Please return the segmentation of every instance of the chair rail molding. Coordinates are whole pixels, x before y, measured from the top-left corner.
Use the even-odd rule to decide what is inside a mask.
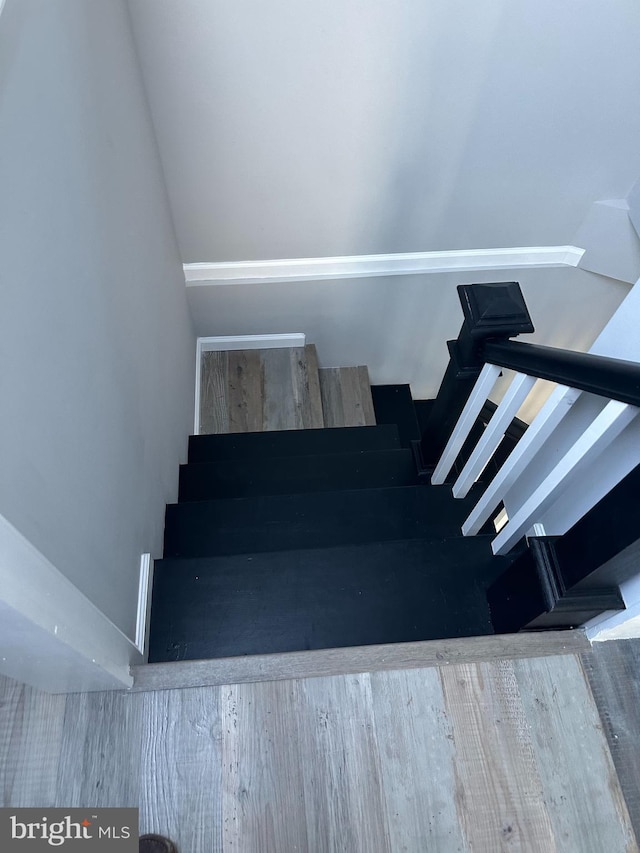
[[[525,247],[461,250],[313,258],[191,263],[183,264],[187,286],[199,286],[314,281],[326,279],[341,279],[489,270],[504,270],[549,267],[578,266],[585,250],[574,246]]]

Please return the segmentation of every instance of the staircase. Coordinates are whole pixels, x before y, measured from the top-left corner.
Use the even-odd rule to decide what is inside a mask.
[[[203,659],[493,634],[485,592],[517,556],[493,557],[487,535],[463,538],[459,530],[483,486],[479,482],[465,500],[455,500],[446,486],[432,486],[418,475],[410,442],[420,439],[420,423],[428,414],[429,402],[413,402],[408,386],[370,387],[366,367],[319,370],[315,348],[204,354],[201,391],[201,430],[210,433],[190,437],[188,463],[180,468],[179,502],[166,508],[164,559],[155,562],[149,662]]]

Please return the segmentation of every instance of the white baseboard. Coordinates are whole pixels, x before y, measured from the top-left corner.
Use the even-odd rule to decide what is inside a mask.
[[[281,334],[271,334],[236,336],[213,336],[197,338],[196,347],[195,392],[194,434],[198,436],[200,429],[200,394],[202,354],[206,352],[219,351],[232,351],[258,349],[305,347],[306,337],[304,333],[283,333]]]
[[[304,333],[290,333],[286,334],[270,334],[239,336],[223,336],[201,337],[196,340],[201,353],[211,351],[229,351],[297,347],[304,347],[306,340]]]
[[[151,605],[151,598],[153,578],[152,577],[153,563],[150,553],[141,554],[140,563],[138,601],[136,624],[136,630],[135,645],[139,652],[146,658],[146,652],[148,640],[149,625]]]
[[[191,263],[183,265],[187,286],[200,286],[311,281],[334,279],[458,272],[572,266],[578,266],[585,250],[572,246],[547,246],[424,252],[411,253],[233,262]]]

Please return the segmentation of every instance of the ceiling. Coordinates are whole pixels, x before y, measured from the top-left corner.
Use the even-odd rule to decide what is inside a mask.
[[[633,0],[485,0],[322,0],[130,0],[131,16],[184,262],[327,256],[570,243],[593,200],[624,197],[640,173],[640,6]]]

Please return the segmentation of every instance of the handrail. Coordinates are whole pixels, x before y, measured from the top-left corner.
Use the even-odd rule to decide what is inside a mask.
[[[458,286],[465,321],[456,340],[447,342],[451,358],[415,453],[422,474],[431,473],[432,485],[443,485],[458,465],[451,491],[456,498],[465,498],[495,455],[508,426],[538,379],[556,382],[556,388],[494,475],[487,477],[477,502],[462,527],[463,536],[476,535],[500,512],[498,531],[490,546],[495,555],[505,555],[526,536],[531,546],[491,585],[488,595],[493,625],[497,631],[576,625],[608,609],[623,610],[624,603],[615,582],[608,578],[603,589],[593,589],[598,571],[632,542],[639,542],[635,528],[626,519],[623,538],[616,529],[620,518],[619,501],[628,499],[628,490],[620,492],[620,481],[640,460],[636,428],[640,426],[640,363],[509,340],[515,335],[535,330],[517,282]],[[480,436],[473,435],[479,414],[502,368],[512,369],[515,375]],[[612,530],[611,550],[585,561],[584,547],[595,549],[584,536],[585,527],[597,541],[605,531]],[[573,406],[584,392],[606,399],[605,406]],[[572,588],[590,575],[593,582],[588,590]],[[558,535],[570,528],[566,541]]]
[[[483,343],[482,354],[486,362],[560,384],[635,406],[640,408],[640,364],[624,360],[510,340],[488,340]]]

